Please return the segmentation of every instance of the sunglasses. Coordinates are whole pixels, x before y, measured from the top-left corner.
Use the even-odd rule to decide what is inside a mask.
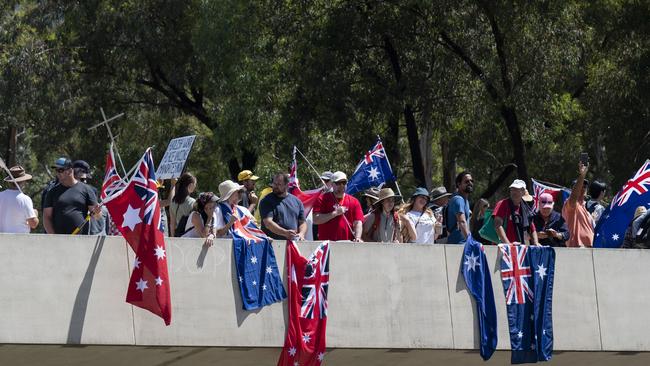
[[[62,173],[65,172],[66,169],[62,168],[56,168],[56,172],[58,173]]]
[[[88,179],[89,178],[81,178],[78,180],[84,183],[87,183]]]
[[[335,182],[335,185],[339,186],[344,185],[348,184],[347,183],[347,181],[338,181],[340,182]]]

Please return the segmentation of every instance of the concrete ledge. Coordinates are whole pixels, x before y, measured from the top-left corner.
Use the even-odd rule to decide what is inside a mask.
[[[217,240],[212,248],[203,248],[201,240],[172,238],[167,241],[173,309],[172,325],[166,328],[160,318],[124,302],[133,256],[121,237],[104,238],[81,236],[0,234],[0,343],[22,343],[250,347],[280,347],[285,339],[286,303],[272,305],[255,312],[244,312],[241,307],[238,285],[234,278],[231,240]],[[366,243],[332,243],[331,256],[331,282],[329,298],[328,347],[344,348],[476,349],[478,344],[475,308],[459,271],[463,247],[459,245],[422,245]],[[555,350],[650,351],[650,343],[643,334],[650,321],[647,305],[650,301],[649,267],[650,252],[603,249],[596,250],[559,248],[557,254],[554,301]],[[486,252],[491,269],[499,322],[499,349],[510,349],[503,292],[499,274],[497,247],[487,247]],[[273,244],[277,260],[284,279],[285,243],[278,241]],[[300,243],[303,254],[308,256],[318,243]]]

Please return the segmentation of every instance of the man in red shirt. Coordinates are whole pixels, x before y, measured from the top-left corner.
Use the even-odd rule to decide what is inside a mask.
[[[530,238],[530,244],[539,245],[538,238],[532,218],[532,212],[522,199],[525,193],[526,185],[523,180],[516,179],[510,186],[510,197],[497,202],[493,214],[494,224],[496,232],[500,239],[501,243],[508,244],[515,243],[528,244],[528,237],[524,234],[527,233]],[[504,231],[503,225],[505,221],[506,227]]]
[[[345,173],[338,171],[332,174],[333,192],[321,194],[313,208],[314,215],[313,219],[314,223],[318,225],[318,239],[335,241],[344,240],[357,242],[361,242],[363,215],[360,203],[356,198],[345,193],[347,185],[347,177]]]

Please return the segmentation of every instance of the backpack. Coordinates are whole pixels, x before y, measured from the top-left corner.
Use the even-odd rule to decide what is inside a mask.
[[[189,218],[189,215],[183,215],[180,219],[178,225],[176,226],[174,236],[177,237],[182,237],[184,234],[193,229],[193,226],[187,230],[185,230],[186,225]]]

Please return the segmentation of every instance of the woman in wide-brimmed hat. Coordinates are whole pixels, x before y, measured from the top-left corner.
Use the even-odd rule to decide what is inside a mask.
[[[400,223],[398,216],[395,209],[395,198],[398,197],[391,188],[384,188],[379,191],[377,200],[372,207],[371,212],[364,218],[362,241],[379,242],[401,242]]]
[[[408,203],[399,210],[399,216],[403,227],[402,231],[403,241],[406,242],[422,244],[433,244],[442,231],[442,227],[441,223],[437,221],[432,210],[427,207],[430,197],[427,189],[420,187],[415,190]]]
[[[250,220],[255,221],[254,217],[248,209],[248,208],[238,205],[238,203],[245,192],[245,187],[230,180],[227,180],[219,184],[219,191],[221,198],[215,208],[215,219],[216,237],[231,237],[230,230],[237,220],[240,220],[247,216]]]

